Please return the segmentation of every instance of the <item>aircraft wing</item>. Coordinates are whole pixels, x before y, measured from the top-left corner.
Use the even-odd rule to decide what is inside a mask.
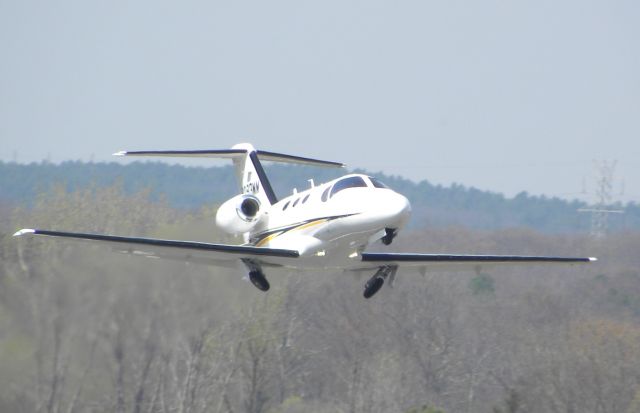
[[[299,258],[299,252],[295,250],[278,249],[238,245],[216,244],[200,242],[117,236],[111,235],[63,232],[35,229],[22,229],[14,234],[14,236],[41,236],[56,237],[93,242],[99,242],[111,246],[114,251],[139,256],[154,258],[164,258],[203,264],[226,266],[235,266],[235,262],[239,259],[254,259],[260,261],[264,259],[271,261],[275,258]]]
[[[395,253],[366,253],[361,253],[361,260],[364,266],[371,268],[389,265],[401,267],[419,267],[424,270],[430,269],[436,271],[447,271],[478,270],[495,266],[510,265],[555,264],[577,264],[593,262],[598,260],[592,257],[573,257],[539,256],[499,255],[463,255],[441,254]]]

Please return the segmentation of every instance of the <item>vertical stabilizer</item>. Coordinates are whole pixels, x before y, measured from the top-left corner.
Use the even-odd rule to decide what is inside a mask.
[[[261,163],[258,157],[258,153],[252,145],[247,143],[243,143],[232,146],[232,150],[239,150],[246,151],[246,155],[242,156],[237,156],[233,158],[236,176],[240,189],[240,193],[245,194],[250,194],[256,196],[262,204],[271,205],[278,201]]]

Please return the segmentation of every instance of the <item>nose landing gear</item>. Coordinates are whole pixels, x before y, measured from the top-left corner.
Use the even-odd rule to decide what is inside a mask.
[[[397,229],[391,228],[385,228],[385,234],[381,239],[384,245],[390,245],[397,234]]]
[[[369,279],[365,285],[363,296],[367,299],[371,297],[377,293],[383,285],[386,279],[390,277],[390,282],[394,280],[397,270],[398,266],[383,266],[378,269],[374,276]]]
[[[266,278],[262,272],[258,270],[259,271],[250,271],[249,274],[249,278],[252,284],[262,291],[268,291],[270,287],[270,285]]]

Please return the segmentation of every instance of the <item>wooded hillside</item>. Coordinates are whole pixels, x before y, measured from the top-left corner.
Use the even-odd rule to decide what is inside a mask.
[[[640,232],[619,232],[597,242],[579,234],[546,234],[528,229],[479,230],[457,227],[402,232],[391,247],[404,251],[593,255],[601,259],[597,264],[571,267],[549,266],[504,269],[482,273],[399,273],[395,288],[385,288],[371,300],[362,299],[364,280],[345,274],[268,271],[273,289],[262,294],[235,271],[120,255],[105,247],[48,239],[17,239],[10,236],[19,227],[40,227],[211,241],[234,242],[215,231],[211,205],[185,212],[145,192],[127,191],[116,185],[69,192],[61,188],[37,195],[31,208],[3,209],[0,224],[0,412],[214,412],[285,413],[310,412],[408,412],[637,412],[640,408]]]
[[[0,162],[0,204],[32,205],[38,193],[48,190],[56,184],[63,183],[68,191],[95,186],[102,187],[120,183],[129,195],[143,189],[150,188],[153,199],[166,199],[169,205],[177,208],[196,209],[221,203],[236,193],[235,180],[231,166],[207,168],[136,162],[128,164],[67,162],[57,165],[44,163],[24,165]],[[416,183],[402,178],[372,173],[397,191],[407,196],[412,203],[413,215],[410,225],[413,229],[457,226],[480,229],[494,229],[518,227],[525,227],[548,233],[585,233],[590,229],[590,215],[576,212],[586,203],[545,197],[531,196],[524,192],[510,199],[499,194],[456,185],[445,187],[431,184],[427,181]],[[319,184],[346,173],[341,170],[282,165],[269,165],[267,170],[276,191],[281,196],[290,193],[293,187],[306,188],[309,184],[306,179],[312,178]],[[640,228],[640,206],[636,204],[627,204],[624,213],[610,216],[610,227],[614,232]]]

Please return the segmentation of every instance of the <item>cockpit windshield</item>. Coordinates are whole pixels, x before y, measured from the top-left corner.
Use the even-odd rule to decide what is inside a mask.
[[[337,193],[345,189],[357,187],[367,187],[367,185],[363,178],[359,176],[352,176],[343,179],[335,183],[331,191],[331,198]]]
[[[373,177],[369,177],[369,179],[375,188],[378,188],[389,189],[389,187],[377,179]]]

